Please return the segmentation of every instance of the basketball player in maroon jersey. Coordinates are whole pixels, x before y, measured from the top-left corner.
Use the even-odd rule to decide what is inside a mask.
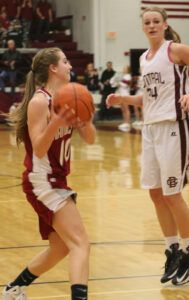
[[[151,198],[154,204],[158,219],[165,239],[166,247],[165,253],[166,257],[165,268],[161,281],[163,283],[170,281],[175,285],[181,285],[189,282],[189,209],[187,204],[182,197],[182,190],[184,186],[188,181],[187,175],[187,171],[189,163],[189,127],[188,116],[181,108],[181,103],[187,109],[187,104],[189,97],[189,75],[188,71],[189,59],[189,46],[180,43],[179,35],[168,25],[166,11],[158,7],[150,7],[142,12],[142,22],[143,30],[148,39],[149,45],[149,49],[143,53],[140,59],[140,67],[142,75],[143,85],[143,95],[129,96],[112,95],[108,96],[107,101],[108,106],[125,103],[143,107],[144,123],[142,133],[142,158],[141,163],[142,167],[141,182],[143,188],[148,189]]]
[[[8,284],[3,291],[3,299],[8,300],[13,299],[18,300],[28,300],[23,287],[30,285],[34,280],[54,266],[68,254],[70,260],[69,267],[72,300],[87,299],[87,286],[89,267],[89,242],[79,213],[75,204],[76,198],[76,192],[68,187],[66,178],[70,171],[70,141],[73,129],[73,126],[77,128],[80,135],[86,143],[93,144],[95,137],[95,129],[91,121],[81,124],[75,116],[75,112],[65,106],[58,115],[53,112],[53,96],[58,89],[65,83],[69,82],[71,66],[64,54],[59,48],[47,48],[39,51],[33,59],[31,71],[27,74],[26,88],[24,96],[20,105],[11,117],[14,121],[16,125],[16,135],[18,143],[24,142],[26,153],[24,162],[25,168],[23,175],[23,189],[29,202],[37,213],[39,218],[39,227],[42,239],[49,239],[49,246],[35,257],[33,259],[16,279]]]

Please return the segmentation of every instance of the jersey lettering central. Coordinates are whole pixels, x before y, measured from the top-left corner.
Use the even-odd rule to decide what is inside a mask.
[[[175,64],[170,60],[169,53],[169,48],[172,42],[170,41],[165,41],[151,60],[147,60],[149,49],[143,53],[140,59],[140,63],[142,76],[143,94],[143,104],[144,124],[150,124],[159,122],[164,121],[171,121],[182,120],[187,118],[187,114],[182,111],[180,105],[179,100],[182,95],[189,92],[189,84],[188,67]]]

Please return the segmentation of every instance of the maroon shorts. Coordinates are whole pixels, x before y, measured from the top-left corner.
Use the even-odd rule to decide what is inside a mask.
[[[27,199],[34,209],[38,215],[39,221],[39,229],[42,239],[48,239],[50,233],[54,230],[52,226],[54,213],[63,206],[63,204],[70,196],[75,201],[76,197],[76,193],[67,186],[61,187],[54,187],[48,184],[44,186],[43,182],[39,182],[36,190],[26,176],[23,181],[23,189],[26,195]]]
[[[41,236],[43,240],[47,240],[51,232],[54,231],[52,224],[53,216],[54,212],[47,207],[40,201],[37,198],[33,193],[30,193],[26,195],[27,199],[37,213],[38,214],[39,224],[39,229]]]

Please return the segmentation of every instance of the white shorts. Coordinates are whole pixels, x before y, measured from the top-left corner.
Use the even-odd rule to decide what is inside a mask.
[[[183,120],[178,122],[165,121],[157,124],[144,125],[142,132],[143,136],[142,147],[142,161],[141,184],[144,189],[151,189],[162,188],[164,195],[170,195],[178,193],[182,191],[184,185],[188,182],[187,177],[187,170],[189,163],[189,124],[187,120]]]
[[[48,209],[54,212],[57,212],[64,204],[65,200],[67,200],[70,196],[75,202],[76,200],[77,194],[75,191],[68,188],[52,188],[51,184],[50,183],[47,179],[47,174],[45,173],[34,173],[30,172],[28,177],[30,181],[32,188],[31,193],[32,191],[32,200],[34,199],[39,201],[43,203]]]

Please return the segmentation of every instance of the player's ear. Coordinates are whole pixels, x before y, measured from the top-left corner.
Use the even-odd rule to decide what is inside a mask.
[[[165,30],[168,29],[168,23],[166,21],[164,22]]]
[[[57,66],[53,64],[50,64],[49,67],[49,71],[53,72],[51,73],[56,73],[57,69]]]

